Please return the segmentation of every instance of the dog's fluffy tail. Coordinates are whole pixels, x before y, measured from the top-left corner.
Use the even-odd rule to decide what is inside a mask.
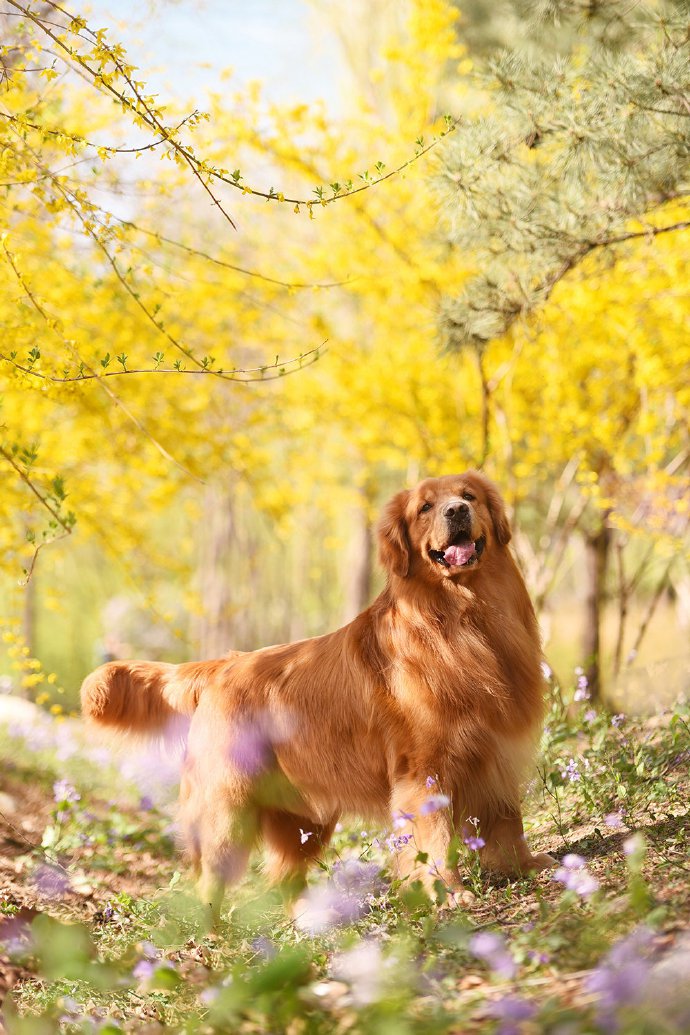
[[[82,712],[87,719],[111,731],[153,737],[163,733],[182,717],[191,717],[197,706],[200,695],[208,682],[214,663],[187,663],[178,665],[143,661],[115,661],[104,664],[86,677],[81,688]]]

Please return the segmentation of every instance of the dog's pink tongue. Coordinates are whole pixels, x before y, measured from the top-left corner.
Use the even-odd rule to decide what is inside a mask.
[[[452,545],[444,552],[444,558],[447,563],[452,566],[460,566],[466,563],[475,552],[475,545],[473,541],[468,543],[459,545]]]

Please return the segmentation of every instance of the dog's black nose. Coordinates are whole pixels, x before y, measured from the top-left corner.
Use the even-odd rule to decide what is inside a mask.
[[[445,518],[450,518],[466,516],[469,510],[468,504],[462,500],[458,499],[449,501],[444,507],[442,512]]]

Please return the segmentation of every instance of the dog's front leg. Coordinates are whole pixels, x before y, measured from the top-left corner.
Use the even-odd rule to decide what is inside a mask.
[[[451,800],[436,786],[430,787],[424,782],[406,778],[394,784],[391,801],[394,832],[393,837],[397,875],[410,881],[419,880],[430,893],[435,893],[437,881],[441,881],[447,889],[454,891],[460,888],[461,882],[457,866],[449,860],[453,836],[453,813]]]

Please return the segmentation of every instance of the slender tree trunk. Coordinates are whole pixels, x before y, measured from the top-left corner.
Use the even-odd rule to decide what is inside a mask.
[[[373,539],[366,496],[363,496],[359,505],[352,511],[352,533],[349,546],[347,568],[345,573],[343,618],[344,624],[350,621],[369,605],[372,579]]]
[[[201,658],[213,658],[221,656],[233,647],[233,603],[231,569],[231,551],[235,538],[235,525],[230,492],[209,485],[204,498],[204,512],[200,534],[199,585],[201,601],[201,613],[198,624],[198,639]]]
[[[585,627],[582,647],[585,672],[587,677],[590,695],[593,702],[601,703],[603,695],[601,660],[601,627],[611,539],[611,531],[603,524],[597,531],[587,536],[585,540],[587,590],[585,604]]]

